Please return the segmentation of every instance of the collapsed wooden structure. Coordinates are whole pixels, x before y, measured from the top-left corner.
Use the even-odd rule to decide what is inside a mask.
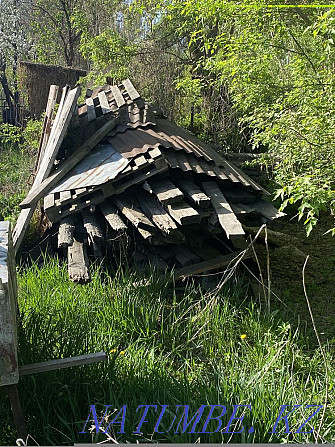
[[[58,111],[53,121],[53,110],[57,93],[56,85],[51,87],[36,169],[36,178],[31,190],[21,205],[22,211],[14,231],[14,247],[18,249],[38,201],[44,198],[44,210],[52,226],[52,233],[57,233],[57,248],[67,253],[70,279],[79,283],[90,280],[89,260],[108,257],[116,263],[133,262],[138,267],[150,266],[159,268],[174,267],[180,270],[180,276],[213,269],[226,264],[247,245],[243,224],[260,224],[283,215],[263,198],[266,191],[225,158],[187,131],[166,119],[158,109],[143,100],[128,78],[119,85],[109,85],[87,91],[84,103],[78,106],[79,87],[72,90],[64,89]]]

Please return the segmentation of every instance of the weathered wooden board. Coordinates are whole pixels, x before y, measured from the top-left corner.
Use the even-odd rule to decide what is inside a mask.
[[[151,193],[155,195],[162,204],[170,204],[182,201],[184,196],[181,190],[174,185],[173,182],[168,179],[163,179],[158,181],[156,180],[150,180],[146,182],[142,185],[144,189]]]
[[[89,265],[88,260],[87,253],[83,242],[79,242],[74,237],[73,245],[68,247],[68,271],[70,280],[74,282],[81,283],[85,283],[90,280],[90,276],[88,266]]]
[[[58,248],[65,248],[69,246],[73,245],[73,234],[75,229],[73,216],[67,216],[61,220],[58,233]]]
[[[211,200],[196,184],[189,180],[187,179],[181,178],[177,180],[177,184],[182,190],[185,194],[190,200],[201,208],[207,208],[211,205]]]
[[[104,114],[110,113],[111,111],[106,95],[104,91],[100,92],[99,91],[98,96],[102,112]]]
[[[17,348],[17,324],[16,320],[17,308],[17,295],[15,262],[15,258],[12,244],[10,224],[7,220],[7,222],[0,222],[0,386],[17,384],[19,380]]]
[[[243,229],[241,224],[236,217],[231,207],[227,201],[219,188],[215,182],[203,182],[202,185],[205,192],[210,198],[213,206],[215,209],[220,224],[226,234],[228,239],[231,239],[231,236],[243,236],[245,233]]]
[[[177,228],[177,226],[175,222],[166,211],[162,206],[154,197],[147,193],[144,192],[142,193],[137,192],[136,195],[137,200],[140,206],[143,211],[161,231],[167,235],[175,236],[176,240],[183,240],[183,236]]]
[[[125,105],[125,101],[122,94],[117,86],[111,86],[111,90],[114,97],[117,105],[119,107],[123,107],[121,106]]]
[[[126,194],[123,194],[113,197],[114,202],[121,212],[136,228],[144,230],[148,232],[152,232],[156,230],[155,226],[141,210],[135,200],[130,196]]]
[[[123,86],[124,86],[128,93],[130,97],[130,99],[135,100],[141,97],[140,96],[140,95],[134,87],[130,80],[129,79],[125,79],[127,80],[122,81]]]
[[[181,203],[177,203],[166,205],[169,214],[181,225],[185,225],[195,223],[200,223],[201,217],[199,213],[195,209],[183,202]]]
[[[85,228],[92,243],[94,243],[98,245],[103,245],[104,243],[104,237],[103,232],[100,226],[100,224],[96,216],[87,209],[84,209],[81,214],[82,214],[84,227]]]
[[[105,202],[99,205],[99,207],[101,210],[106,220],[112,229],[117,232],[125,232],[128,228],[119,215],[115,207],[109,202],[105,201]]]

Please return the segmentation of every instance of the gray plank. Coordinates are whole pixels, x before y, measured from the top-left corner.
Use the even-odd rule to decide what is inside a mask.
[[[122,81],[123,86],[124,86],[127,91],[129,95],[132,100],[136,100],[136,99],[140,98],[140,95],[134,87],[132,83],[129,79],[127,79]]]
[[[177,184],[182,190],[185,194],[190,200],[201,208],[207,208],[210,206],[211,202],[210,198],[194,183],[191,180],[181,178],[177,180]]]
[[[111,86],[111,90],[114,97],[117,105],[119,108],[126,104],[122,94],[117,86]]]
[[[167,179],[158,181],[152,180],[147,181],[143,184],[143,188],[149,192],[154,194],[162,204],[170,204],[178,202],[181,202],[184,196],[181,190],[174,185],[173,182]]]
[[[68,247],[68,271],[70,280],[77,283],[86,283],[90,280],[90,276],[88,266],[88,259],[86,249],[83,243],[78,241],[74,237],[73,245]]]

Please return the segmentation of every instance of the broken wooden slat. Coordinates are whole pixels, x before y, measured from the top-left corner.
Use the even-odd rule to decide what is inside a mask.
[[[44,118],[42,132],[39,145],[34,172],[36,173],[39,167],[41,161],[44,155],[45,148],[50,135],[51,130],[53,113],[57,98],[59,86],[55,85],[51,85],[49,91],[45,116]]]
[[[118,214],[116,208],[109,202],[105,202],[99,205],[99,207],[101,210],[106,220],[112,229],[118,232],[123,232],[127,230],[127,227],[121,218]]]
[[[95,108],[93,99],[90,97],[86,99],[87,112],[88,122],[95,120],[96,118]]]
[[[227,255],[223,255],[213,259],[188,266],[176,271],[175,275],[175,279],[180,279],[180,278],[194,275],[207,272],[211,270],[217,269],[228,265],[236,259],[246,259],[252,257],[252,253],[247,252],[243,251],[238,251],[240,252],[235,252]],[[243,252],[244,254],[242,258]]]
[[[58,183],[78,162],[90,152],[92,148],[96,146],[108,133],[113,128],[118,124],[118,118],[113,118],[105,124],[84,143],[67,159],[62,162],[55,173],[52,174],[37,187],[30,191],[30,192],[24,201],[19,205],[23,208],[27,208],[32,206]]]
[[[114,85],[115,86],[111,86],[111,90],[114,97],[117,105],[119,108],[126,104],[122,94],[121,93],[118,87]]]
[[[186,195],[190,200],[201,208],[208,208],[210,205],[211,201],[210,199],[196,184],[189,180],[182,178],[181,178],[177,180],[177,183]]]
[[[203,182],[202,186],[206,194],[210,197],[212,204],[215,209],[219,222],[221,226],[224,230],[229,240],[233,236],[244,236],[245,233],[243,229],[241,224],[236,217],[231,207],[227,201],[219,188],[215,182]]]
[[[17,292],[16,281],[15,258],[12,244],[10,222],[0,222],[0,386],[17,384],[19,380],[17,348],[17,325],[16,321],[17,309]]]
[[[61,220],[58,232],[58,248],[65,248],[69,246],[73,245],[73,234],[75,229],[73,216],[67,216]]]
[[[185,225],[195,223],[199,223],[201,219],[200,215],[195,209],[183,202],[181,203],[175,203],[167,205],[166,206],[169,213],[180,225]]]
[[[111,112],[110,106],[109,105],[108,100],[104,91],[100,92],[99,91],[98,96],[102,112],[104,115]]]
[[[155,194],[159,201],[163,204],[170,204],[182,201],[184,195],[180,189],[175,186],[170,180],[166,179],[159,181],[153,181],[155,180],[145,182],[142,186],[146,190],[151,193]]]
[[[126,194],[122,194],[117,196],[113,197],[114,202],[121,212],[136,228],[145,230],[149,232],[155,231],[156,227],[140,209],[137,204],[136,201]]]
[[[178,230],[175,222],[161,205],[161,204],[154,199],[150,194],[141,193],[137,193],[136,196],[138,202],[143,211],[154,223],[161,231],[167,235],[172,235],[177,239],[182,240],[183,236]]]
[[[70,91],[67,96],[64,103],[64,107],[58,110],[45,151],[45,154],[41,163],[32,187],[28,196],[37,192],[50,173],[57,155],[60,146],[64,138],[69,125],[74,110],[77,104],[77,100],[80,94],[80,89],[79,87]],[[44,192],[35,200],[25,206],[30,209],[21,212],[17,221],[13,234],[14,250],[17,252],[27,229],[32,216],[34,212],[37,201],[45,195],[50,189]]]
[[[35,374],[42,372],[51,371],[78,366],[95,363],[107,360],[107,355],[103,352],[99,352],[101,353],[88,354],[66,358],[60,359],[51,360],[43,362],[35,363],[28,365],[21,366],[19,369],[20,376],[23,376]]]
[[[95,215],[90,212],[90,211],[86,209],[84,210],[83,210],[81,214],[82,214],[84,226],[88,234],[90,241],[98,245],[103,245],[104,241],[104,236],[102,230],[98,221]]]
[[[79,242],[74,238],[72,246],[68,246],[68,271],[70,280],[74,282],[81,283],[85,283],[90,281],[90,276],[88,266],[88,259],[86,249],[83,242]]]
[[[129,95],[131,100],[135,100],[141,97],[140,96],[140,95],[135,88],[132,83],[129,79],[125,79],[127,80],[123,80],[122,83]]]

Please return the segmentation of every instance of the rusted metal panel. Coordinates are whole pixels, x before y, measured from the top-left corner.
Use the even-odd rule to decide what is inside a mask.
[[[115,178],[115,177],[127,167],[129,161],[125,158],[110,144],[100,144],[93,149],[82,161],[77,164],[51,192],[51,194],[58,192],[74,189],[84,188],[91,186],[97,186]]]
[[[17,325],[16,321],[17,303],[17,295],[15,261],[14,253],[12,244],[11,231],[9,222],[0,222],[0,386],[16,384],[19,380],[18,362],[17,353]]]

